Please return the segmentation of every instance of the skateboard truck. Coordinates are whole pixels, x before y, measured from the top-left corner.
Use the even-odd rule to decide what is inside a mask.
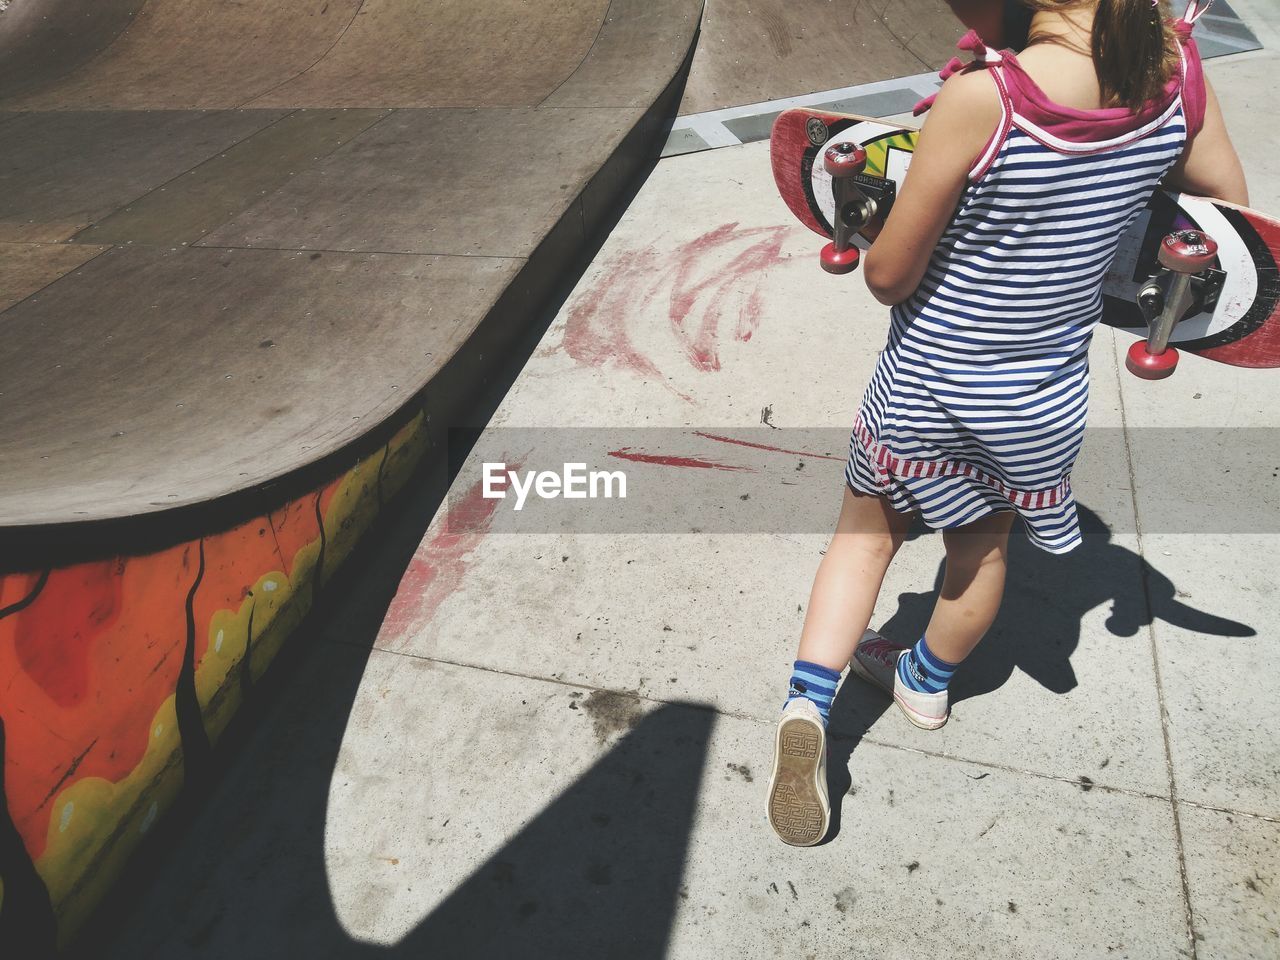
[[[1174,326],[1198,304],[1202,308],[1216,298],[1221,289],[1223,274],[1212,268],[1217,252],[1217,244],[1206,234],[1197,230],[1179,230],[1165,236],[1160,242],[1157,257],[1161,269],[1139,289],[1137,300],[1149,327],[1149,338],[1134,343],[1127,352],[1126,368],[1140,378],[1152,380],[1169,377],[1178,365],[1179,352],[1168,344]]]
[[[829,146],[823,153],[824,167],[832,178],[832,189],[835,206],[833,229],[833,241],[825,246],[821,253],[821,263],[824,270],[833,274],[846,274],[857,268],[861,253],[853,242],[853,237],[871,222],[877,212],[877,202],[862,191],[858,181],[867,164],[867,154],[858,144],[846,141]]]

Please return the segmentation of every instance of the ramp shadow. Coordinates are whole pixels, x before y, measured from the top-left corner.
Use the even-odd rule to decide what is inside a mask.
[[[326,591],[224,734],[212,756],[208,790],[187,789],[124,871],[66,956],[104,960],[142,957],[195,958],[306,956],[321,958],[412,957],[564,957],[590,953],[641,960],[663,956],[673,918],[713,714],[701,708],[673,703],[651,713],[395,946],[366,943],[347,934],[333,908],[325,855],[328,798],[340,750],[373,644],[405,572],[470,445],[499,405],[600,245],[656,164],[651,157],[598,226],[578,261],[563,270],[537,317],[513,337],[502,363],[478,385],[462,361],[452,361],[437,375],[438,423],[449,423],[406,491],[394,498],[345,563],[341,589]],[[491,789],[509,789],[497,778]]]
[[[395,592],[396,578],[418,541],[438,495],[423,490],[373,551],[353,558],[360,573],[347,593],[361,598],[323,612],[316,641],[271,672],[237,730],[243,741],[215,751],[224,765],[207,797],[188,798],[186,812],[170,818],[148,857],[134,866],[76,954],[96,960],[145,956],[192,958],[307,956],[323,959],[447,956],[459,960],[593,956],[655,960],[665,955],[676,908],[714,713],[697,705],[667,704],[643,716],[628,732],[393,946],[363,942],[347,932],[338,916],[328,881],[325,838],[341,828],[328,823],[328,804],[339,753],[380,622]],[[502,792],[516,789],[479,758],[469,788]],[[345,838],[356,858],[367,851],[359,838]]]
[[[462,885],[390,954],[416,957],[436,953],[469,960],[518,956],[535,960],[598,956],[657,960],[665,956],[676,909],[704,760],[714,716],[709,710],[678,705],[662,707],[645,717],[617,746]]]

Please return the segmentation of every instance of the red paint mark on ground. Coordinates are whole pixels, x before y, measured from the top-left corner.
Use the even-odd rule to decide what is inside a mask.
[[[652,250],[629,252],[625,263],[613,263],[607,275],[569,306],[566,328],[562,346],[573,359],[585,365],[599,367],[610,361],[646,376],[661,377],[657,367],[632,344],[628,320],[634,311],[634,302],[660,265]]]
[[[483,497],[483,481],[477,480],[462,496],[449,499],[446,513],[439,524],[419,547],[408,567],[385,617],[378,641],[380,645],[399,646],[431,622],[442,603],[460,587],[472,554],[489,532],[500,499]],[[520,470],[523,462],[508,462],[508,470]]]
[[[733,222],[706,233],[662,257],[652,249],[624,251],[607,263],[605,275],[569,306],[562,347],[576,362],[600,368],[609,362],[670,386],[655,359],[636,345],[637,336],[647,321],[646,306],[666,300],[669,327],[676,348],[698,372],[719,371],[721,346],[726,336],[747,343],[762,323],[763,299],[760,287],[768,268],[782,261],[781,246],[790,228],[782,226],[741,229]],[[732,331],[725,334],[726,318],[733,314]]]
[[[758,284],[764,270],[781,260],[781,245],[787,231],[784,227],[762,228],[739,231],[735,222],[709,232],[679,249],[676,254],[669,303],[669,320],[690,361],[696,369],[707,371],[719,370],[720,328],[732,294],[754,278],[758,286],[746,293],[746,301],[739,306],[734,338],[746,342],[759,326],[762,310]],[[739,253],[725,266],[719,264],[727,248],[755,236],[764,237]],[[700,314],[692,320],[699,299],[704,302]]]
[[[719,442],[727,443],[754,449],[816,459],[825,459],[840,462],[844,462],[846,458],[832,455],[793,450],[699,431],[694,431],[694,435]]]
[[[608,452],[610,456],[630,461],[668,466],[685,467],[707,469],[715,469],[734,472],[756,472],[749,468],[740,466],[725,464],[712,460],[693,457],[638,453],[627,447]]]

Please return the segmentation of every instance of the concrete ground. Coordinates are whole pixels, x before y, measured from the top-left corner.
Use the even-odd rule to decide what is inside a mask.
[[[849,679],[837,697],[832,728],[833,837],[815,849],[790,849],[772,836],[763,814],[771,735],[824,535],[819,524],[756,513],[748,533],[721,533],[716,511],[767,497],[836,514],[841,450],[820,445],[846,431],[885,330],[885,316],[858,279],[820,273],[815,238],[793,223],[774,193],[763,142],[663,160],[541,341],[445,497],[427,482],[380,548],[366,552],[362,594],[332,607],[215,792],[95,950],[94,956],[539,957],[1274,957],[1280,954],[1280,722],[1273,657],[1280,543],[1275,494],[1277,377],[1186,357],[1173,379],[1152,385],[1123,371],[1128,335],[1100,329],[1093,346],[1092,430],[1078,472],[1087,544],[1056,559],[1015,541],[1008,600],[993,631],[957,678],[954,721],[935,734],[912,729],[881,695]],[[570,448],[579,436],[595,466],[626,469],[639,512],[611,528],[607,511],[575,525],[571,510],[513,521],[509,502],[477,501],[480,451],[531,464]],[[1280,63],[1276,16],[1256,2],[1235,4],[1266,49],[1215,61],[1210,69],[1248,172],[1255,206],[1280,210],[1280,141],[1269,81]],[[940,537],[922,532],[891,569],[874,622],[910,639],[925,621],[942,554]],[[769,442],[787,453],[719,442],[698,433]],[[796,447],[801,428],[817,428],[818,446]],[[1223,483],[1222,458],[1244,464]]]

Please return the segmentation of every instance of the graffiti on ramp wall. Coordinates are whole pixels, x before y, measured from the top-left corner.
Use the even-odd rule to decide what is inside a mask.
[[[201,783],[211,750],[246,697],[385,502],[402,487],[427,450],[427,427],[421,413],[385,446],[338,478],[262,517],[158,552],[0,576],[0,944],[67,944],[118,876],[125,863],[183,789]]]

